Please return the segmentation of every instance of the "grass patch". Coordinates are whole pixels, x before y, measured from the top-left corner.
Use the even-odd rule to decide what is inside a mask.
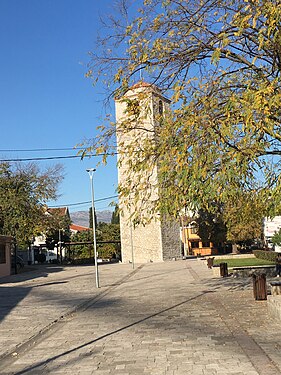
[[[238,267],[251,266],[273,265],[276,263],[270,261],[256,258],[241,258],[239,259],[227,258],[225,259],[214,259],[214,265],[218,265],[223,262],[226,262],[228,266],[228,268]]]

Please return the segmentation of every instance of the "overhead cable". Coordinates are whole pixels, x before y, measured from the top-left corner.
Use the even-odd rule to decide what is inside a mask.
[[[49,151],[62,151],[77,150],[81,150],[86,148],[84,147],[68,147],[64,148],[44,148],[26,149],[0,149],[0,152],[32,152]]]
[[[47,157],[27,158],[6,159],[0,159],[0,162],[16,162],[35,161],[52,160],[65,159],[69,159],[78,158],[82,159],[81,155],[70,155],[68,156],[63,156]],[[108,153],[94,154],[84,155],[83,158],[97,157],[102,156],[110,156],[117,155],[117,151],[116,153]]]
[[[83,202],[73,203],[60,205],[50,206],[48,205],[49,208],[53,208],[66,207],[74,206],[78,205],[89,204],[92,202],[90,201],[85,201]],[[118,197],[118,195],[113,195],[115,196],[111,196],[98,199],[94,200],[94,202],[98,202],[103,201],[110,199],[112,199]]]

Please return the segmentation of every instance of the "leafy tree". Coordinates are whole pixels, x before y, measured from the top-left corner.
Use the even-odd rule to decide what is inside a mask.
[[[99,223],[97,229],[97,242],[102,241],[120,241],[120,226],[119,224],[115,224]],[[105,244],[98,244],[98,248],[97,248],[99,255],[99,257],[106,258],[110,258],[120,253],[120,243],[109,243]]]
[[[1,215],[0,233],[12,236],[16,235],[18,244],[22,246],[28,245],[32,239],[32,237],[41,232],[48,227],[45,202],[49,200],[57,198],[57,188],[63,177],[62,172],[62,167],[58,165],[48,168],[44,171],[40,171],[37,165],[33,163],[24,166],[18,165],[13,166],[7,163],[0,163],[0,217]]]
[[[226,227],[223,220],[223,216],[222,212],[223,211],[218,209],[216,214],[201,210],[197,212],[196,218],[196,222],[198,226],[198,235],[204,242],[223,243],[226,241]],[[218,212],[220,211],[220,215]]]
[[[94,254],[93,245],[83,244],[79,245],[76,245],[71,247],[71,253],[72,251],[74,259],[81,258],[90,258],[94,256]],[[92,242],[93,240],[93,235],[92,230],[88,230],[86,231],[82,231],[71,235],[71,241],[74,242]]]
[[[255,239],[262,239],[263,218],[265,217],[265,211],[263,203],[253,194],[246,194],[235,201],[230,201],[225,205],[223,214],[227,229],[227,239],[233,243],[241,241],[251,241]]]
[[[112,26],[93,53],[87,76],[96,78],[99,74],[110,82],[112,96],[122,97],[139,78],[140,71],[146,80],[161,87],[172,99],[173,111],[159,118],[159,126],[155,126],[152,136],[147,136],[141,146],[134,137],[119,149],[119,164],[129,157],[126,182],[119,188],[121,198],[129,200],[134,192],[135,215],[139,215],[140,210],[137,202],[149,201],[149,179],[142,178],[145,172],[157,167],[160,196],[145,214],[163,213],[176,216],[183,207],[213,212],[221,205],[229,207],[225,218],[229,231],[236,226],[231,235],[236,236],[240,224],[233,213],[237,210],[250,209],[249,205],[232,204],[243,196],[253,196],[272,216],[280,206],[281,192],[280,165],[281,145],[280,129],[281,111],[281,48],[281,0],[172,0],[145,0],[142,7],[132,16],[128,8],[122,6],[119,18],[112,17]],[[126,97],[128,120],[118,124],[117,135],[130,135],[139,125],[145,114],[136,107],[136,101]],[[100,128],[100,136],[87,144],[99,153],[115,151],[115,143],[110,140],[116,129],[115,124],[111,123]],[[143,104],[150,93],[148,88],[137,101]],[[142,134],[152,132],[143,127]],[[244,216],[249,216],[250,210]]]
[[[100,258],[111,258],[116,254],[120,254],[120,243],[107,243],[103,244],[98,242],[103,241],[120,241],[120,231],[119,224],[98,223],[96,230],[97,250]],[[93,245],[84,244],[72,246],[72,250],[75,258],[86,258],[93,257],[94,253]],[[92,230],[88,231],[82,231],[72,235],[71,238],[72,242],[93,242]]]
[[[67,209],[63,208],[49,208],[46,213],[46,224],[47,226],[45,231],[46,237],[46,245],[49,250],[54,250],[55,247],[61,251],[62,247],[64,247],[63,243],[70,241],[70,237],[71,235],[69,225],[70,227],[71,221],[70,217]],[[60,252],[60,256],[62,255]]]

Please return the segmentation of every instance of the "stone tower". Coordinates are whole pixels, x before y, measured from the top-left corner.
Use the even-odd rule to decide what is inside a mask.
[[[136,150],[140,150],[147,137],[153,137],[153,130],[155,126],[159,126],[159,114],[164,116],[166,111],[169,109],[170,101],[162,95],[160,91],[156,87],[146,83],[140,82],[129,89],[123,97],[115,100],[117,129],[117,139],[118,153],[122,159],[122,164],[118,163],[118,176],[120,186],[128,176],[125,174],[128,167],[126,160],[125,146],[129,144]],[[134,227],[130,218],[132,212],[120,198],[119,203],[122,212],[120,219],[121,243],[122,262],[126,263],[131,262],[141,263],[162,261],[181,257],[180,227],[178,222],[173,220],[167,220],[159,215],[151,220],[148,224]],[[155,165],[147,174],[143,171],[141,176],[136,177],[135,185],[141,184],[141,180],[145,180],[149,179],[149,199],[152,201],[159,198],[159,192],[157,184],[157,168]],[[120,124],[130,121],[135,121],[130,119],[128,112],[128,102],[138,107],[141,114],[135,122],[130,123],[131,130],[124,132],[120,131]],[[139,210],[147,210],[140,202]],[[149,206],[149,202],[145,203]]]

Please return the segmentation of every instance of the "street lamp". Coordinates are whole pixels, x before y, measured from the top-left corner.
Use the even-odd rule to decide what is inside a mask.
[[[15,274],[19,273],[18,272],[17,265],[17,230],[19,229],[19,225],[20,224],[16,223],[14,229],[14,260]]]
[[[96,237],[95,218],[94,196],[94,194],[93,174],[97,170],[93,168],[90,169],[87,169],[88,174],[89,174],[91,185],[92,205],[92,216],[93,236],[94,248],[95,266],[96,286],[98,289],[99,287],[99,280],[98,267],[97,256]]]

